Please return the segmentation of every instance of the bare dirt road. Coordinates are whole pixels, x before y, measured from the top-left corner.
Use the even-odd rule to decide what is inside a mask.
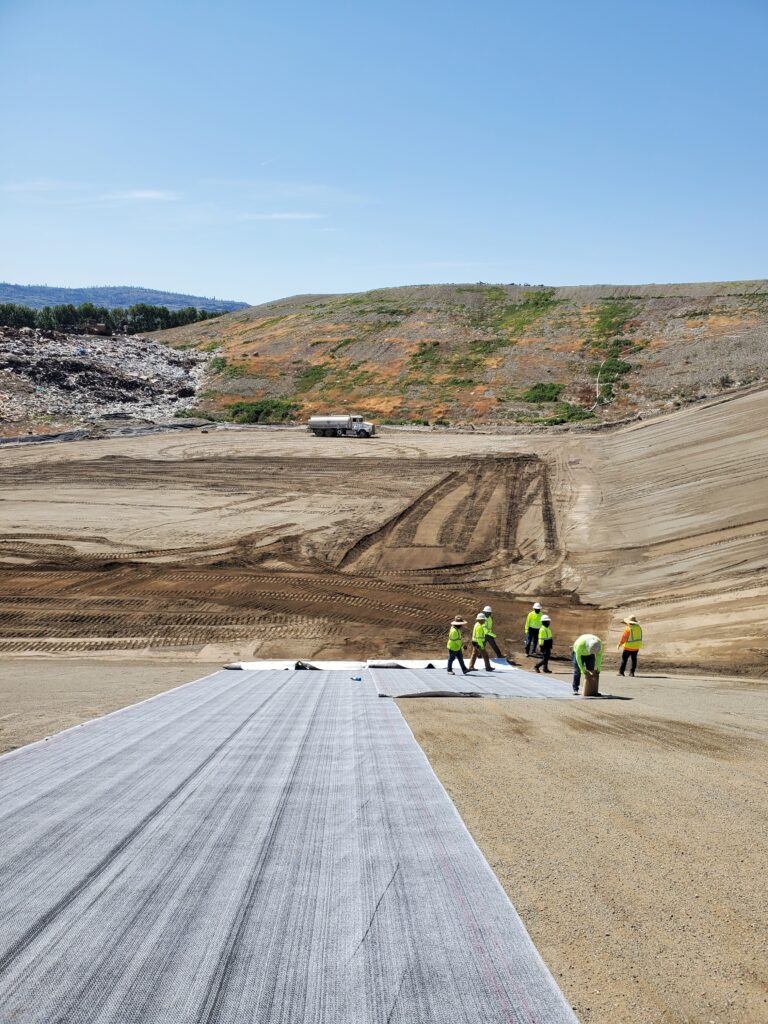
[[[768,713],[764,683],[746,680],[652,676],[622,680],[604,672],[600,689],[632,699],[572,702],[512,700],[402,699],[399,705],[432,764],[526,924],[536,944],[584,1024],[763,1024],[768,1018],[768,840],[764,799],[768,780]]]
[[[176,652],[211,660],[231,658],[436,654],[443,650],[446,623],[457,611],[467,616],[490,600],[505,646],[518,651],[526,605],[538,597],[555,616],[561,653],[575,634],[588,628],[615,640],[624,615],[633,611],[646,626],[645,663],[764,674],[768,665],[768,487],[764,471],[768,416],[768,391],[757,390],[607,434],[513,435],[392,431],[372,440],[314,438],[301,431],[231,430],[2,449],[0,453],[0,653],[34,653]]]

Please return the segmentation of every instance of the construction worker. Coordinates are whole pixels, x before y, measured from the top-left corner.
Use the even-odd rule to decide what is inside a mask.
[[[485,625],[486,641],[498,658],[504,658],[498,646],[493,626],[492,607],[487,605],[483,610],[485,617]]]
[[[573,646],[573,676],[572,687],[574,693],[579,693],[581,674],[586,670],[599,673],[602,665],[603,651],[602,641],[597,636],[590,634],[585,634],[578,637]]]
[[[634,677],[637,666],[638,653],[643,643],[643,633],[642,628],[635,616],[630,616],[622,620],[626,627],[619,641],[617,649],[622,651],[621,661],[618,674],[624,676],[627,663],[631,658],[630,676]]]
[[[539,632],[542,617],[541,604],[537,602],[532,605],[532,610],[528,613],[525,624],[526,635],[525,640],[525,651],[526,657],[531,657],[535,656],[538,644]]]
[[[490,663],[486,647],[486,641],[485,626],[486,616],[481,612],[477,614],[475,623],[473,628],[472,639],[473,648],[468,669],[468,671],[473,671],[478,655],[481,655],[483,660],[486,671],[494,671]]]
[[[551,618],[544,613],[541,618],[541,624],[538,634],[538,640],[541,659],[533,666],[537,674],[542,668],[545,673],[551,674],[551,670],[548,667],[549,660],[553,645],[553,633],[551,627]]]
[[[458,662],[463,674],[467,674],[468,670],[464,662],[462,653],[463,639],[461,628],[467,624],[465,620],[457,615],[452,622],[450,627],[447,644],[448,654],[448,659],[447,670],[448,674],[455,674],[452,667],[455,659]]]

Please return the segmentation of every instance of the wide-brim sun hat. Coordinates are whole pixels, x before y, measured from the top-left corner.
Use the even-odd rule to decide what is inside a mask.
[[[451,626],[462,626],[467,624],[465,619],[458,617],[451,622]]]
[[[634,616],[630,616],[623,619],[623,623],[628,625],[635,624],[639,624],[638,619]]]

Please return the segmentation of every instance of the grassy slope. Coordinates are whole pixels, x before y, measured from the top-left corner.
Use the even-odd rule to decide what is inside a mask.
[[[552,422],[578,419],[594,404],[597,369],[602,362],[603,403],[595,414],[613,421],[643,410],[668,408],[766,377],[765,351],[768,340],[768,281],[686,285],[604,286],[557,288],[487,285],[419,286],[376,290],[360,294],[299,296],[235,312],[214,321],[163,332],[155,337],[177,347],[195,347],[217,352],[200,408],[215,412],[236,401],[278,396],[296,401],[301,416],[317,411],[356,410],[381,420],[416,420]]]

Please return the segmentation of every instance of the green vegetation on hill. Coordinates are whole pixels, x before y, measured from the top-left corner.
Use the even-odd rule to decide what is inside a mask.
[[[247,402],[243,401],[230,404],[227,408],[227,416],[235,422],[244,424],[267,423],[281,423],[292,419],[298,412],[299,404],[281,399],[260,399],[262,400]]]
[[[524,392],[521,397],[523,400],[532,403],[540,403],[557,401],[565,385],[552,383],[544,383],[538,382]]]

